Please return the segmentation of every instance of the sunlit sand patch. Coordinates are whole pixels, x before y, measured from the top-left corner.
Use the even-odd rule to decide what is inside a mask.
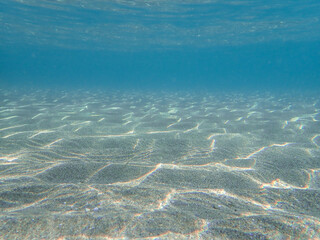
[[[101,135],[91,135],[85,137],[94,138],[115,138],[122,137],[135,136],[134,131],[135,130],[131,130],[126,133],[121,134],[117,134]]]
[[[158,207],[153,210],[158,210],[169,209],[171,204],[178,199],[179,199],[184,196],[200,194],[205,194],[211,196],[217,197],[218,199],[221,198],[226,198],[230,200],[232,199],[239,202],[243,204],[249,204],[255,207],[259,208],[263,211],[267,211],[271,210],[282,211],[284,210],[278,209],[277,209],[275,205],[273,207],[271,204],[264,202],[260,202],[253,199],[249,197],[242,196],[232,193],[229,192],[224,189],[193,189],[183,190],[171,189],[167,194],[164,199],[162,199],[159,203]],[[240,214],[244,216],[248,214],[245,212]]]
[[[17,116],[11,116],[4,118],[0,118],[0,122],[2,120],[8,120],[19,117]]]
[[[200,125],[201,125],[201,123],[197,123],[195,127],[193,128],[188,129],[183,132],[186,133],[191,131],[198,130]]]
[[[319,148],[320,144],[320,139],[319,141],[320,134],[316,134],[318,135],[314,135],[311,139],[311,142]]]
[[[148,134],[162,134],[171,133],[175,133],[179,131],[175,130],[168,130],[166,131],[149,131],[145,133]]]
[[[30,139],[35,137],[41,134],[43,134],[52,133],[56,131],[48,130],[41,130],[29,137]]]
[[[83,108],[78,111],[81,112],[89,108],[87,107],[89,106],[87,106],[83,107]]]
[[[137,139],[136,142],[133,147],[133,150],[135,150],[138,145],[140,141],[140,139]]]
[[[286,143],[288,142],[281,144],[272,144],[268,146],[271,147],[275,147],[273,146],[278,147],[284,147],[289,145],[293,143]]]
[[[4,128],[0,129],[0,132],[3,131],[11,129],[18,128],[25,126],[27,124],[20,124],[22,125],[17,125]]]
[[[261,185],[261,188],[272,188],[289,189],[307,189],[308,187],[308,185],[307,185],[304,187],[300,187],[291,185],[279,179],[276,179],[270,183],[265,183]]]
[[[19,159],[19,154],[11,154],[4,156],[0,156],[0,160],[8,162],[11,162],[16,160]]]
[[[108,184],[119,186],[127,186],[134,187],[139,185],[146,179],[151,175],[155,173],[156,171],[162,167],[162,164],[158,164],[148,172],[145,170],[143,171],[147,173],[145,173],[137,178],[132,179],[128,181],[123,181],[129,176],[125,177],[122,176],[118,178],[120,179],[112,179],[106,180],[108,179],[103,179],[99,176],[103,176],[106,171],[112,166],[110,165],[106,166],[98,171],[92,176],[90,178],[89,182],[94,182],[100,183],[100,181],[104,182]],[[133,167],[131,166],[123,165],[122,168],[123,170]],[[146,169],[150,169],[150,167],[146,168]]]
[[[124,117],[126,117],[125,120],[126,120],[127,118],[131,118],[134,115],[134,112],[130,112],[123,115]],[[126,116],[127,116],[127,117]]]
[[[255,170],[252,168],[255,166],[256,160],[254,159],[226,159],[224,162],[220,163],[216,163],[215,166],[219,167],[227,171],[251,171]]]
[[[14,212],[18,211],[25,210],[33,206],[37,205],[42,202],[46,200],[48,198],[46,197],[43,198],[28,204],[19,205],[18,207],[14,207],[4,210],[6,212],[11,213],[9,212]]]
[[[285,121],[282,127],[282,129],[286,128],[288,125],[288,121]]]
[[[34,119],[44,114],[42,113],[40,113],[36,115],[31,118],[32,119]]]
[[[78,131],[83,128],[82,126],[77,128],[73,131],[75,132],[79,132]]]
[[[227,134],[225,128],[223,128],[224,132],[225,133],[215,133],[211,134],[208,138],[207,136],[207,140],[211,140],[213,137],[218,136],[219,136]],[[231,135],[233,135],[232,133]],[[235,135],[237,135],[236,133]]]
[[[174,108],[169,108],[168,114],[169,113],[170,114],[174,114],[178,112],[178,109]]]
[[[90,121],[84,121],[82,122],[75,122],[70,124],[73,126],[80,125],[84,125],[89,124],[92,122]]]
[[[215,166],[219,169],[224,171],[233,172],[242,171],[240,172],[245,171],[253,171],[253,168],[251,167],[245,167],[235,166],[231,166],[221,163],[216,163]],[[254,165],[254,164],[255,163],[251,164]]]
[[[124,123],[123,122],[123,126],[128,125],[126,124],[132,123],[132,121],[128,121]]]
[[[244,118],[242,117],[240,117],[235,120],[236,121],[240,121]]]
[[[163,198],[160,202],[159,200],[159,204],[158,207],[154,210],[161,210],[163,209],[170,204],[171,198],[172,200],[173,195],[174,195],[178,192],[174,189],[171,189],[169,193],[167,193],[167,194],[164,199]]]
[[[318,169],[310,169],[309,172],[310,177],[309,186],[310,189],[320,189],[320,168]]]
[[[215,139],[212,139],[211,143],[210,144],[210,150],[212,153],[215,147]]]
[[[181,120],[181,118],[180,118],[175,122],[173,123],[168,125],[167,128],[168,128],[180,122]]]
[[[63,140],[63,138],[59,138],[61,139],[58,139],[44,146],[44,148],[49,148],[55,144]]]
[[[119,107],[112,107],[110,108],[106,109],[108,110],[118,110],[122,108]]]
[[[13,111],[10,109],[3,109],[5,110],[1,110],[0,113]],[[8,101],[9,101],[9,99],[5,99]],[[4,102],[6,102],[5,100]]]
[[[21,134],[27,133],[23,131],[20,132],[17,132],[3,136],[2,138],[5,138],[3,139],[8,138],[9,138],[16,135]]]
[[[263,151],[268,148],[273,147],[284,147],[289,145],[292,143],[284,143],[282,144],[272,144],[268,146],[262,147],[259,149],[255,151],[244,157],[238,157],[235,159],[249,159],[259,153]]]
[[[254,111],[252,111],[248,113],[246,118],[249,118],[253,115],[258,115],[261,113]]]

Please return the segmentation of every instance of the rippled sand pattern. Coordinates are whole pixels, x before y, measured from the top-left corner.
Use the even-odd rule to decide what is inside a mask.
[[[290,237],[297,239],[320,238],[320,102],[318,96],[288,95],[279,97],[268,94],[252,94],[248,96],[239,94],[141,93],[116,93],[81,91],[60,92],[48,91],[30,91],[26,92],[0,90],[0,239],[120,239],[124,238],[155,239],[286,239]]]

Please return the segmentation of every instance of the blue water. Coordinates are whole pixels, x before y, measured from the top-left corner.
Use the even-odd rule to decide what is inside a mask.
[[[242,89],[253,88],[261,90],[279,88],[311,89],[319,88],[320,66],[320,26],[319,13],[320,7],[318,1],[306,1],[302,2],[292,1],[241,1],[207,1],[203,3],[195,1],[71,1],[3,1],[0,5],[2,19],[0,29],[0,74],[2,86],[34,85],[43,87],[56,85],[70,87],[101,87],[126,89],[130,88],[165,89]]]
[[[320,44],[316,42],[303,43],[287,42],[274,42],[270,43],[235,46],[225,46],[202,49],[187,47],[185,49],[124,52],[101,50],[78,50],[35,46],[2,48],[1,55],[1,73],[2,85],[14,86],[22,84],[27,84],[45,87],[58,85],[68,87],[84,88],[96,86],[100,87],[126,89],[130,88],[137,89],[166,89],[173,90],[182,89],[187,90],[202,89],[211,90],[222,89],[226,90],[247,89],[269,90],[274,89],[319,89]]]
[[[317,0],[296,1],[292,0],[236,0],[232,1],[214,0],[199,1],[191,0],[74,0],[9,0],[0,2],[0,223],[0,239],[275,239],[319,239],[320,235],[320,4]]]

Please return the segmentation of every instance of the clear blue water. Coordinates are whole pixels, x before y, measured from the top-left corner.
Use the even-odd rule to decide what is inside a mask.
[[[1,85],[33,84],[44,87],[54,85],[76,87],[100,86],[118,88],[187,89],[254,88],[258,89],[319,88],[320,45],[319,41],[320,37],[319,3],[314,1],[202,1],[62,1],[4,1],[0,3],[1,15],[0,37]]]
[[[294,238],[305,239],[320,238],[320,207],[319,203],[320,169],[320,2],[315,0],[296,1],[252,0],[242,1],[204,0],[139,0],[135,1],[119,0],[9,0],[0,2],[0,219],[0,235],[2,239],[106,239],[146,239],[283,239]]]

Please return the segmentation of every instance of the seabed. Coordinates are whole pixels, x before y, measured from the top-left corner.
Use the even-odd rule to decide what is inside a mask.
[[[75,90],[69,91],[39,90],[26,91],[0,90],[0,222],[0,239],[194,239],[310,239],[320,238],[320,96],[310,94],[232,93],[174,93],[112,92]]]

